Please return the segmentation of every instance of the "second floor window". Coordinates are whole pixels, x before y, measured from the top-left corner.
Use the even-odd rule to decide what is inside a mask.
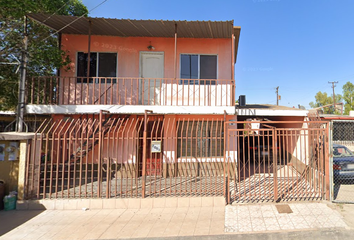
[[[90,52],[90,58],[89,83],[111,83],[112,79],[113,78],[117,77],[117,53],[108,53]],[[78,76],[77,82],[79,83],[84,82],[82,83],[87,83],[87,73],[88,69],[87,65],[88,61],[88,53],[78,52],[77,59],[77,78]],[[114,84],[117,79],[113,79]],[[104,77],[102,78],[96,78],[98,77]]]
[[[217,79],[217,55],[208,55],[186,54],[181,54],[181,73],[180,75],[181,79],[194,79],[192,80],[181,80],[181,83],[185,84],[208,85],[215,85],[217,81],[204,80],[207,79]]]

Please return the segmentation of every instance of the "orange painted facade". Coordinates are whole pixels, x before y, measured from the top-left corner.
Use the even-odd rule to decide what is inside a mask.
[[[141,86],[146,86],[140,82],[141,53],[150,52],[163,53],[164,65],[163,71],[164,87],[160,87],[159,94],[160,100],[150,105],[167,105],[212,106],[234,106],[231,96],[234,92],[234,84],[220,81],[216,84],[204,85],[183,85],[173,78],[180,79],[180,54],[217,55],[217,80],[233,80],[232,39],[181,38],[177,38],[177,50],[175,54],[175,38],[91,36],[90,52],[101,52],[117,53],[117,83],[102,84],[96,83],[77,83],[73,77],[77,77],[77,58],[78,52],[88,52],[88,36],[62,34],[61,41],[61,48],[69,56],[71,63],[69,69],[61,69],[60,73],[59,94],[60,104],[101,104],[136,105],[149,105],[140,99],[132,97],[141,94]],[[69,135],[73,136],[69,144],[53,141],[50,159],[54,162],[79,162],[83,164],[97,164],[101,160],[108,164],[142,164],[142,148],[150,149],[151,142],[155,139],[162,141],[162,151],[158,157],[161,164],[179,162],[194,162],[198,161],[207,162],[221,162],[224,154],[220,152],[217,157],[177,157],[178,141],[178,122],[189,122],[199,121],[204,123],[217,122],[223,127],[224,119],[224,114],[214,115],[163,115],[159,116],[163,125],[161,133],[154,133],[153,126],[149,126],[148,135],[151,134],[146,143],[142,142],[142,134],[144,127],[140,122],[145,118],[141,115],[111,115],[117,120],[107,132],[103,132],[101,146],[97,141],[99,133],[92,130],[92,126],[98,125],[84,121],[99,121],[98,115],[85,115],[75,114],[68,116],[57,114],[52,116],[53,121],[58,121],[61,131],[55,134]],[[95,102],[96,97],[106,92],[108,99],[107,103]],[[159,120],[153,115],[148,115],[147,124],[159,124]],[[220,126],[217,131],[220,136],[219,148],[223,150],[223,131]],[[225,120],[237,120],[236,115],[228,115]],[[146,158],[147,163],[154,154],[149,153]],[[150,44],[155,48],[151,51],[147,48]],[[69,124],[71,120],[75,120],[75,126]],[[214,151],[218,151],[217,146],[213,146]],[[121,122],[117,119],[121,118],[126,118]],[[160,165],[154,167],[160,170]],[[124,79],[123,85],[120,79]],[[93,141],[88,139],[97,139]]]
[[[98,36],[91,36],[91,43],[90,52],[107,52],[118,53],[118,77],[139,77],[140,56],[140,52],[164,52],[164,78],[174,78],[174,38],[146,37],[128,37]],[[218,66],[217,73],[218,79],[232,79],[232,43],[231,38],[227,39],[177,38],[177,79],[180,75],[180,54],[208,54],[217,55],[218,59]],[[62,34],[62,45],[61,49],[65,51],[69,55],[71,62],[70,69],[66,71],[62,68],[61,76],[76,77],[76,72],[77,52],[88,52],[88,36],[84,35],[72,35]],[[156,49],[149,51],[147,47],[151,44]]]
[[[113,84],[107,83],[101,78],[102,83],[90,83],[78,84],[76,79],[77,73],[77,58],[78,52],[88,52],[88,35],[68,35],[62,34],[62,48],[70,58],[71,62],[68,68],[61,70],[61,80],[59,86],[60,104],[72,104],[76,105],[89,104],[146,105],[168,105],[173,106],[177,105],[190,106],[234,106],[234,90],[235,86],[232,75],[232,39],[217,38],[213,39],[199,38],[177,38],[177,51],[175,56],[175,38],[149,37],[125,37],[103,36],[91,36],[90,52],[101,52],[117,53],[117,82]],[[218,84],[209,82],[205,84],[194,81],[186,83],[180,80],[180,54],[190,54],[213,55],[217,56],[217,73]],[[142,62],[141,53],[156,53],[163,54],[163,80],[159,78],[151,79],[141,78],[141,72]],[[152,45],[154,49],[149,51],[148,46]]]
[[[87,140],[90,134],[90,139],[93,137],[98,138],[97,134],[92,133],[92,129],[96,129],[99,121],[98,115],[64,115],[58,114],[52,116],[53,120],[59,122],[57,131],[59,135],[64,135],[70,132],[75,138],[84,140],[74,140],[71,144],[66,146],[67,150],[72,153],[65,157],[59,155],[63,148],[58,148],[58,144],[54,142],[53,149],[53,162],[60,162],[63,158],[65,163],[69,161],[73,162],[78,161],[82,163],[97,163],[99,158],[99,151],[97,143],[92,147],[88,154],[81,157],[80,151],[83,150],[91,144],[91,140]],[[142,134],[144,127],[142,123],[144,116],[140,115],[130,115],[124,123],[117,121],[108,133],[104,134],[102,146],[102,153],[101,158],[114,163],[124,164],[131,163],[137,163],[139,154],[139,145],[141,145]],[[155,126],[152,126],[148,131],[148,135],[151,134],[151,140],[158,140],[162,141],[162,148],[161,163],[171,163],[180,161],[182,162],[189,161],[194,162],[195,158],[176,158],[177,148],[177,128],[181,129],[181,126],[178,127],[178,122],[186,122],[203,121],[204,123],[219,122],[224,122],[224,115],[148,115],[147,122],[154,122]],[[216,160],[221,161],[222,157],[212,157],[210,158],[197,158],[202,161],[211,162]],[[236,115],[226,115],[226,121],[236,120]],[[82,117],[85,118],[77,125],[69,123],[73,120],[77,120]],[[86,116],[97,122],[94,124],[85,121]],[[230,153],[236,151],[235,146],[227,148]],[[161,133],[156,134],[158,124],[162,130]],[[112,118],[119,118],[119,115],[112,115]],[[85,127],[77,127],[80,124]],[[218,129],[218,132],[222,132],[222,129]],[[93,125],[97,126],[92,128]]]

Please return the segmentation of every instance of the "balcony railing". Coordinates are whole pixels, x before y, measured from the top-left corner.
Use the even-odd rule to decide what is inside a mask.
[[[235,101],[234,96],[235,85],[234,80],[208,79],[185,79],[163,78],[108,78],[60,77],[36,77],[28,80],[27,85],[26,100],[27,104],[36,104],[75,105],[89,105],[93,104],[98,105],[151,105],[174,106],[234,106]]]

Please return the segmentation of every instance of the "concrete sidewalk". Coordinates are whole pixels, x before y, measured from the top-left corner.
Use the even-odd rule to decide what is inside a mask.
[[[292,203],[288,204],[293,213],[279,213],[275,204],[264,204],[240,205],[221,207],[186,207],[127,209],[75,210],[37,210],[0,212],[0,239],[132,239],[136,238],[203,239],[306,239],[354,239],[354,205],[340,205],[323,202],[321,203]]]

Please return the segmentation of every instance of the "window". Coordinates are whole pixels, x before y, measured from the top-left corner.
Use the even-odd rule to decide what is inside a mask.
[[[191,120],[189,121],[180,121],[177,125],[177,157],[222,157],[224,154],[224,121],[196,121]]]
[[[89,77],[90,75],[89,83],[94,83],[94,77],[106,77],[100,81],[102,83],[111,83],[111,77],[117,77],[117,53],[104,53],[90,52],[90,70]],[[88,53],[78,52],[77,61],[77,77],[87,77],[87,73]],[[77,82],[80,83],[82,82],[87,83],[87,78],[78,78]],[[99,79],[95,79],[95,83],[98,83]],[[116,79],[112,80],[115,84]]]
[[[182,79],[204,79],[202,80],[182,80],[181,83],[188,84],[215,85],[217,81],[203,80],[206,79],[217,79],[217,55],[201,55],[185,54],[181,54],[181,73],[180,75]]]

